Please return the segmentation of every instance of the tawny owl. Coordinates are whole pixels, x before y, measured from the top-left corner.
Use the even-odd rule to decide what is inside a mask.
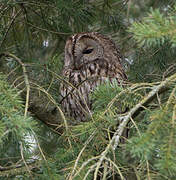
[[[70,117],[75,118],[76,122],[81,121],[86,121],[91,115],[91,107],[92,103],[89,96],[92,91],[99,85],[107,80],[111,81],[115,79],[119,84],[123,83],[126,79],[126,75],[121,64],[122,57],[118,49],[112,40],[105,36],[101,34],[94,32],[88,33],[81,33],[73,35],[67,40],[65,47],[65,58],[64,63],[63,76],[65,79],[61,86],[61,94],[63,98],[61,102],[62,107],[64,112]]]

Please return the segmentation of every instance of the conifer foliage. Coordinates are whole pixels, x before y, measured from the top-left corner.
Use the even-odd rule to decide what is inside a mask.
[[[130,180],[142,179],[176,180],[176,64],[176,5],[174,0],[164,1],[142,0],[138,1],[122,0],[54,0],[38,1],[2,0],[0,4],[0,179],[44,179],[90,180],[95,179]],[[110,36],[118,45],[124,55],[124,65],[128,78],[128,82],[123,88],[114,82],[108,82],[98,87],[90,95],[93,102],[93,110],[92,117],[89,121],[77,124],[63,114],[60,104],[62,98],[59,93],[59,84],[64,80],[60,73],[62,69],[63,61],[64,47],[67,37],[74,33],[83,31],[97,31]],[[128,136],[123,135],[128,131]]]

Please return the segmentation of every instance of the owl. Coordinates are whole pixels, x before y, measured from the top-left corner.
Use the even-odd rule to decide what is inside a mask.
[[[90,95],[97,86],[104,83],[108,80],[111,82],[115,80],[120,85],[124,83],[127,77],[123,69],[122,63],[122,57],[119,50],[113,41],[109,38],[99,33],[95,32],[90,32],[88,33],[80,33],[72,35],[67,41],[65,47],[65,52],[64,67],[62,73],[64,80],[61,85],[60,91],[62,98],[61,102],[61,106],[66,115],[71,118],[75,119],[76,123],[88,120],[92,115],[91,109],[92,103]]]

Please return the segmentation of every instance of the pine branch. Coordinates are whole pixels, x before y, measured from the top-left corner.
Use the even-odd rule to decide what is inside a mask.
[[[25,166],[25,164],[18,164],[14,165],[5,167],[1,166],[0,167],[0,171],[6,171],[14,169],[21,168]],[[26,163],[28,166],[34,164],[35,163],[39,163],[35,160],[31,161],[33,162],[26,162]],[[0,175],[1,177],[1,173]]]
[[[0,58],[3,56],[10,57],[14,59],[22,66],[24,78],[25,83],[26,87],[26,98],[25,111],[24,115],[26,118],[29,104],[29,96],[30,88],[29,81],[25,65],[21,60],[21,59],[14,55],[15,54],[7,53],[2,53],[1,55],[0,53]]]
[[[62,123],[60,119],[64,120],[65,124],[66,124],[65,120],[66,121],[62,111],[61,110],[55,101],[49,93],[44,89],[38,85],[30,82],[28,77],[26,68],[27,64],[23,63],[21,59],[10,53],[1,53],[0,56],[0,58],[4,56],[7,57],[11,57],[21,65],[23,72],[24,79],[26,88],[26,93],[24,97],[23,97],[25,100],[25,116],[26,116],[28,111],[32,112],[37,119],[41,121],[49,127],[53,129],[55,133],[59,133],[63,132],[63,127]],[[35,95],[30,92],[31,88],[34,89],[36,89],[44,93],[46,96],[40,97],[39,97]],[[48,101],[52,103],[52,106],[47,108],[48,102]],[[29,93],[33,94],[29,96]],[[45,102],[43,101],[44,99],[45,101]]]
[[[171,14],[166,17],[157,9],[155,10],[151,10],[151,11],[148,15],[148,17],[144,18],[142,22],[134,22],[130,28],[129,27],[129,32],[131,32],[134,34],[134,38],[140,45],[141,46],[146,45],[150,47],[152,45],[158,45],[163,44],[168,38],[174,45],[176,42],[176,22],[175,20],[176,16]]]
[[[104,151],[100,154],[100,158],[96,164],[96,166],[94,165],[96,168],[94,174],[94,180],[96,180],[97,175],[100,167],[102,164],[102,163],[106,158],[106,156],[111,149],[112,149],[115,151],[120,142],[120,138],[125,129],[127,125],[130,120],[141,107],[144,107],[148,105],[151,101],[158,93],[163,92],[162,90],[169,87],[173,82],[176,82],[176,74],[175,74],[171,76],[164,81],[163,81],[158,85],[153,87],[153,90],[139,103],[128,112],[127,115],[123,116],[119,116],[118,118],[121,122],[118,128],[114,134],[108,145]]]
[[[148,105],[155,96],[160,93],[163,89],[168,88],[169,88],[170,84],[171,84],[176,81],[176,74],[173,75],[165,80],[166,81],[162,81],[159,85],[153,87],[153,90],[139,103],[128,112],[127,115],[119,117],[118,118],[120,119],[121,123],[118,128],[116,132],[114,134],[110,143],[112,146],[114,151],[116,149],[119,143],[120,139],[121,136],[126,126],[130,120],[140,108],[142,108]]]
[[[9,25],[5,33],[1,42],[0,41],[0,46],[2,49],[2,46],[8,34],[8,33],[12,27],[15,21],[19,14],[20,15],[22,11],[23,10],[19,10],[15,15],[13,12],[13,16],[12,19],[9,23]]]
[[[24,174],[28,171],[27,170],[25,166],[25,164],[16,164],[18,165],[14,165],[5,167],[0,166],[0,177],[11,177],[15,176],[19,174]],[[33,170],[35,171],[37,169],[39,170],[41,165],[40,162],[41,161],[35,160],[34,160],[30,162],[26,162],[26,164],[27,164],[30,171],[34,171]]]

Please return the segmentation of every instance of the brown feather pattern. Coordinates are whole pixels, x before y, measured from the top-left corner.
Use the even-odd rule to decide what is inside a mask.
[[[119,50],[111,39],[101,34],[94,32],[90,33],[82,33],[76,34],[72,36],[67,40],[65,48],[65,53],[64,68],[62,73],[67,82],[61,84],[61,88],[60,91],[63,98],[61,105],[66,115],[75,119],[77,122],[82,121],[86,121],[91,115],[91,107],[92,103],[89,97],[90,93],[99,85],[103,83],[107,80],[113,81],[111,80],[115,79],[121,85],[127,78],[125,73],[121,64],[122,60],[122,57]]]

